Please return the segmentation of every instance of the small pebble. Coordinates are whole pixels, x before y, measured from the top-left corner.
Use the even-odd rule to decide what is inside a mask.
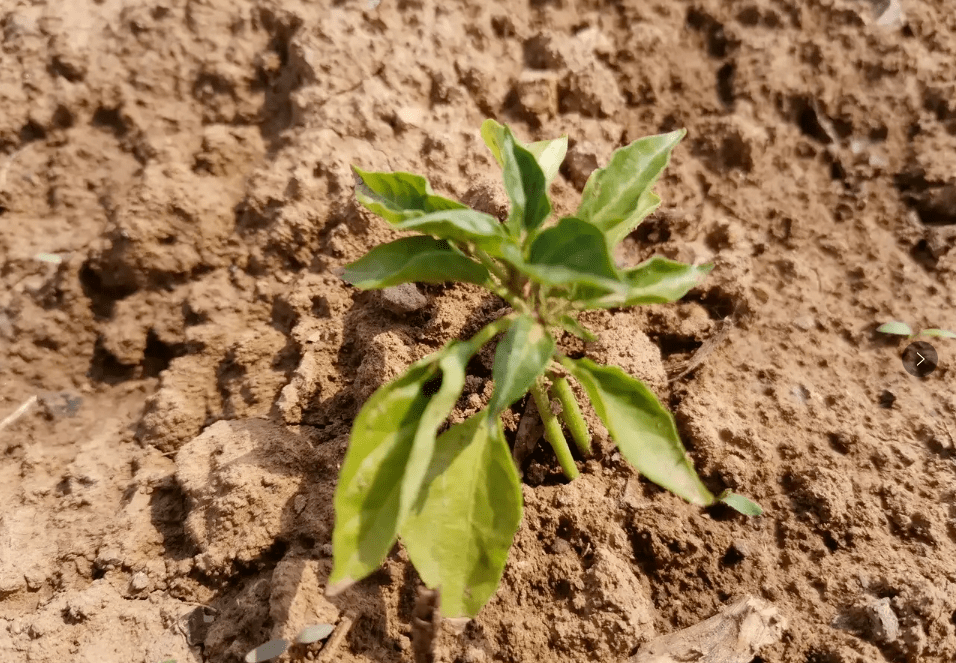
[[[380,294],[383,306],[391,312],[397,314],[408,314],[419,310],[428,305],[428,298],[420,292],[415,284],[411,283],[405,283],[399,285],[383,289]]]

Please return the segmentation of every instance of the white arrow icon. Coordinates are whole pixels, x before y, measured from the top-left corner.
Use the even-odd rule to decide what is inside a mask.
[[[915,365],[918,366],[925,361],[925,359],[922,355],[917,352],[917,354],[920,358],[920,361]]]

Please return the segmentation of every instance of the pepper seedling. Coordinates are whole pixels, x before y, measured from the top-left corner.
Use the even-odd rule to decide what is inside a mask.
[[[956,333],[945,329],[931,328],[924,329],[917,333],[906,323],[901,321],[890,321],[879,326],[876,331],[883,333],[903,336],[909,339],[920,337],[935,337],[956,339]]]
[[[561,426],[563,422],[582,456],[590,452],[590,434],[567,378],[578,381],[623,457],[648,479],[696,505],[707,506],[720,501],[749,516],[763,512],[754,502],[726,490],[716,497],[703,485],[684,449],[672,417],[647,386],[619,368],[565,355],[556,346],[555,335],[563,330],[590,342],[598,337],[576,319],[577,312],[678,301],[712,269],[655,257],[625,270],[614,265],[613,250],[661,201],[652,189],[685,130],[642,138],[614,152],[607,167],[592,172],[575,215],[554,219],[547,191],[567,152],[567,136],[523,145],[508,127],[488,119],[480,133],[500,166],[511,207],[505,222],[435,193],[424,177],[402,172],[367,172],[357,168],[356,200],[398,229],[420,233],[378,246],[344,269],[343,278],[360,289],[378,289],[409,282],[465,282],[481,285],[510,304],[511,311],[478,331],[469,341],[454,340],[373,393],[356,417],[335,493],[334,564],[327,593],[333,595],[376,570],[399,538],[426,586],[440,589],[445,617],[474,617],[496,591],[523,511],[519,476],[503,433],[501,414],[530,391],[544,422],[545,436],[569,480],[579,472]],[[499,337],[492,372],[494,388],[487,408],[437,434],[464,389],[466,364],[486,344]]]

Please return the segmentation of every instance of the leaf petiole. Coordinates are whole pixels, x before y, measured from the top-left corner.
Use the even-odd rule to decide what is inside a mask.
[[[552,447],[566,477],[572,480],[578,477],[579,473],[558,419],[551,409],[550,400],[545,391],[540,377],[530,389],[544,426],[544,436]]]
[[[560,401],[562,408],[561,417],[570,432],[575,443],[581,454],[586,456],[591,453],[591,437],[578,402],[570,387],[568,380],[564,377],[559,377],[552,381],[551,393]]]

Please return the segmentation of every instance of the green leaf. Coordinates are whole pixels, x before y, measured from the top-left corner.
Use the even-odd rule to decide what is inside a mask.
[[[389,243],[377,246],[360,259],[346,266],[341,278],[361,289],[379,289],[408,282],[437,283],[455,281],[482,284],[488,281],[489,276],[486,268],[453,250],[446,241],[426,236],[413,236],[399,239]]]
[[[442,615],[448,617],[474,617],[495,592],[502,576],[508,553],[522,517],[522,497],[519,479],[498,419],[490,419],[482,412],[452,427],[440,436],[419,502],[401,528],[401,537],[412,562],[427,586],[441,589]]]
[[[729,490],[725,490],[717,497],[717,501],[724,503],[740,513],[744,515],[753,517],[763,515],[763,510],[760,505],[745,497]]]
[[[694,266],[655,256],[635,267],[624,272],[622,278],[626,283],[626,287],[623,291],[609,294],[592,293],[581,290],[576,295],[583,300],[582,306],[587,309],[614,308],[677,301],[686,295],[688,291],[697,286],[713,268],[712,264]]]
[[[428,398],[423,392],[423,385],[437,374],[438,356],[432,355],[412,365],[402,376],[373,393],[355,419],[348,448],[339,476],[334,499],[335,523],[332,540],[334,564],[327,593],[334,594],[372,572],[380,565],[396,540],[399,526],[406,514],[401,513],[400,495],[406,467]]]
[[[262,663],[277,657],[281,655],[288,648],[289,642],[283,639],[275,639],[269,641],[249,652],[244,659],[246,663]]]
[[[550,184],[558,174],[560,167],[564,160],[568,149],[568,138],[566,135],[556,139],[539,141],[526,145],[527,150],[535,157],[544,174],[546,181]]]
[[[952,339],[956,338],[956,333],[948,330],[932,328],[930,329],[925,329],[919,333],[922,336],[948,338]]]
[[[492,216],[470,209],[460,209],[435,212],[406,220],[396,224],[399,229],[412,230],[462,244],[471,244],[489,252],[492,256],[506,259],[520,256],[520,249],[498,220]]]
[[[576,216],[594,225],[606,233],[609,247],[613,247],[631,232],[660,202],[659,198],[649,190],[669,162],[671,151],[687,132],[682,129],[670,133],[643,138],[615,151],[606,167],[593,172],[586,183]]]
[[[554,226],[541,231],[535,238],[530,246],[528,263],[521,269],[535,281],[551,286],[570,285],[578,284],[588,286],[591,296],[603,295],[614,292],[622,296],[627,286],[620,278],[611,258],[603,234],[592,225],[573,217],[564,217]]]
[[[382,562],[396,539],[398,530],[421,491],[423,480],[433,454],[437,429],[445,420],[463,390],[465,379],[465,365],[485,340],[480,334],[468,342],[453,341],[439,352],[412,365],[403,376],[377,390],[362,409],[353,424],[352,435],[335,494],[336,523],[333,534],[334,567],[330,579],[333,594],[376,569]],[[436,372],[441,371],[441,386],[433,396],[424,395],[423,386]]]
[[[558,321],[558,326],[568,332],[580,339],[589,342],[597,341],[599,337],[573,317],[569,315],[562,315]]]
[[[672,416],[659,402],[654,394],[640,381],[630,376],[617,367],[599,365],[585,358],[577,360],[562,357],[561,362],[585,389],[597,413],[624,457],[648,479],[694,504],[705,506],[714,503],[714,497],[701,482],[681,442]]]
[[[907,323],[900,321],[893,321],[882,324],[878,327],[876,331],[884,333],[907,336],[911,336],[913,332],[911,328]]]
[[[436,195],[425,177],[403,172],[367,172],[353,166],[353,171],[362,179],[362,184],[356,187],[355,195],[358,201],[371,211],[393,224],[428,213],[442,210],[463,209],[467,207],[456,201]]]
[[[488,406],[489,416],[496,417],[503,411],[527,392],[538,376],[542,374],[551,358],[555,348],[555,341],[547,331],[531,317],[527,315],[520,315],[512,324],[499,343],[496,352],[493,368],[494,391]]]
[[[507,223],[510,233],[515,237],[519,236],[521,230],[529,232],[538,227],[551,213],[551,206],[547,194],[547,183],[543,172],[534,155],[517,142],[509,129],[505,126],[503,141],[501,145],[501,155],[504,163],[503,168],[504,185],[512,205]]]
[[[515,142],[525,148],[534,156],[545,176],[546,181],[550,183],[555,178],[566,155],[568,144],[568,139],[566,135],[556,139],[539,141],[528,144],[524,144],[515,138]],[[504,167],[504,161],[502,157],[502,148],[507,127],[491,119],[486,119],[481,126],[481,136],[499,165]]]

